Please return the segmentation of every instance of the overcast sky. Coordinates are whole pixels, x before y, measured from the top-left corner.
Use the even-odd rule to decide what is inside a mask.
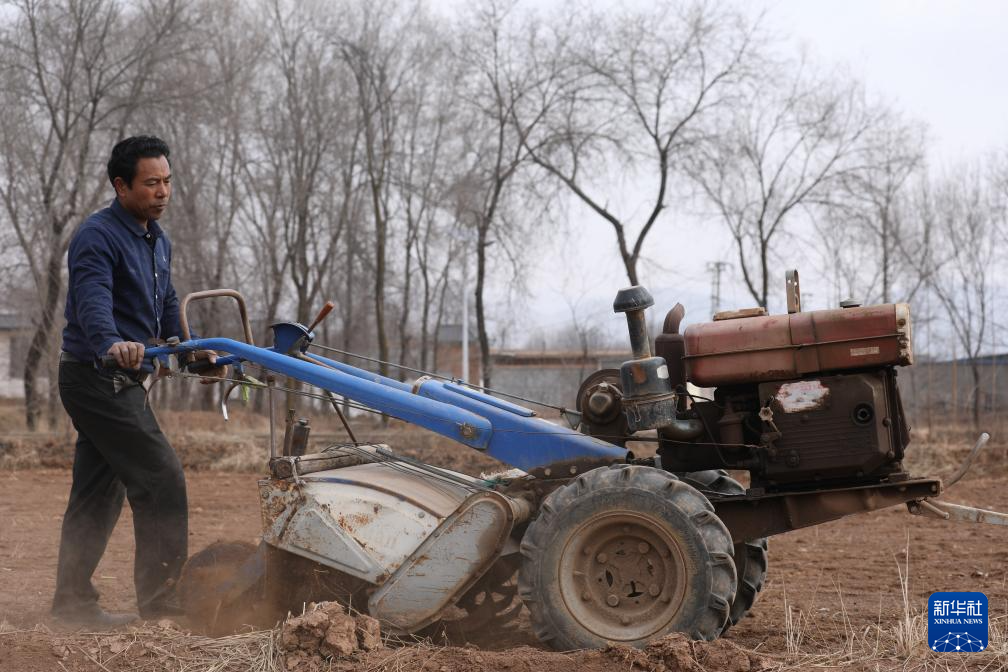
[[[977,158],[992,150],[1008,148],[1008,0],[779,0],[746,4],[755,14],[765,7],[767,26],[774,32],[792,36],[796,50],[804,47],[812,58],[824,66],[842,66],[863,80],[870,92],[880,96],[909,117],[929,126],[929,159],[934,166]],[[572,212],[574,235],[566,237],[535,262],[529,285],[532,293],[526,326],[558,327],[570,322],[570,304],[575,304],[583,318],[621,329],[622,317],[611,313],[611,301],[617,290],[628,282],[616,253],[612,230],[594,215],[574,208]],[[710,278],[706,268],[709,261],[734,258],[731,242],[717,225],[691,227],[686,237],[681,227],[667,224],[651,233],[644,254],[661,262],[644,267],[641,280],[656,295],[656,309],[662,314],[678,300],[687,306],[687,322],[710,319]],[[834,307],[828,288],[814,277],[812,263],[801,258],[785,260],[787,267],[807,268],[802,275],[802,289],[810,294],[806,308]],[[722,309],[755,305],[730,271],[722,290]],[[772,313],[783,302],[784,267],[773,290]],[[520,345],[522,335],[511,333],[508,345]]]
[[[978,155],[1008,142],[1008,3],[1003,0],[847,0],[843,1],[781,0],[768,6],[768,23],[791,33],[823,61],[848,65],[872,90],[930,126],[935,159],[957,160]]]

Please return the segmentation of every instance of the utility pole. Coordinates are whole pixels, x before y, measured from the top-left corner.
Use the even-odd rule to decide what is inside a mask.
[[[952,423],[954,427],[958,427],[958,391],[957,368],[958,365],[957,344],[953,335],[952,364],[951,372],[952,380]]]
[[[469,364],[469,330],[468,326],[469,316],[469,289],[468,266],[468,255],[463,252],[463,258],[462,323],[461,331],[462,341],[462,380],[468,384],[470,375]]]
[[[997,368],[999,357],[997,352],[996,329],[996,323],[993,319],[991,322],[991,381],[990,410],[994,415],[995,419],[997,416]]]
[[[729,264],[723,261],[707,262],[707,271],[712,275],[711,298],[711,308],[712,315],[720,311],[721,299],[721,273],[728,268]]]

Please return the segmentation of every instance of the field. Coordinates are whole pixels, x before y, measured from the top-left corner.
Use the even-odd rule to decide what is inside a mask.
[[[333,669],[390,670],[569,670],[573,664],[584,670],[633,669],[955,669],[992,670],[1008,668],[1008,528],[958,524],[911,516],[897,507],[771,538],[769,580],[751,615],[715,644],[696,644],[674,636],[640,653],[617,647],[601,652],[554,653],[540,649],[524,614],[501,632],[484,633],[464,646],[445,646],[431,642],[400,644],[330,663]],[[185,631],[185,624],[147,623],[117,634],[63,632],[48,618],[60,522],[70,483],[70,438],[66,429],[33,435],[17,431],[12,408],[0,416],[9,425],[0,445],[0,670],[80,670],[283,669],[282,654],[277,651],[277,631],[253,632],[216,640]],[[210,414],[189,414],[183,431],[169,432],[187,467],[191,514],[190,553],[218,540],[258,541],[259,519],[255,482],[267,441],[261,420],[241,415],[228,427]],[[925,607],[929,593],[942,590],[972,590],[986,592],[994,625],[990,650],[981,654],[934,654],[927,649]],[[946,500],[998,510],[1008,510],[1008,479],[1004,445],[994,441],[972,474],[947,492]],[[131,517],[126,507],[96,577],[106,609],[133,610]],[[474,474],[496,465],[477,453],[414,430],[392,426],[373,433],[403,453]],[[964,454],[972,434],[964,429],[937,436],[917,436],[912,471],[929,475],[947,474]],[[161,423],[167,428],[182,426],[181,418],[166,414]],[[334,428],[322,426],[315,433],[319,441],[328,430],[337,438]]]

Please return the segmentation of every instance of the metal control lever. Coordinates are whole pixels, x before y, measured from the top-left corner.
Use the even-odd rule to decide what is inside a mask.
[[[986,432],[982,432],[975,445],[958,470],[951,476],[947,479],[946,487],[950,487],[959,481],[967,472],[971,466],[973,461],[982,448],[984,447],[990,438],[990,435]]]
[[[912,515],[921,515],[946,520],[1008,526],[1008,514],[979,508],[925,499],[910,502],[906,505]]]
[[[914,515],[922,515],[947,520],[1008,526],[1008,514],[979,508],[922,498],[907,503],[908,511]],[[956,483],[966,474],[976,456],[989,440],[991,436],[986,432],[982,432],[970,453],[959,468],[948,480],[946,488]]]
[[[316,316],[315,318],[308,328],[309,332],[313,331],[328,315],[335,307],[334,301],[327,301]]]

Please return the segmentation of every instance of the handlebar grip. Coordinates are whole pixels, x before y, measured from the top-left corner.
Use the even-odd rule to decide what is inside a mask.
[[[105,370],[115,370],[124,372],[128,374],[135,374],[139,371],[143,371],[145,365],[142,361],[140,369],[133,369],[121,367],[114,356],[106,354],[101,356],[99,359],[99,366]]]
[[[198,359],[200,360],[195,360],[186,364],[185,369],[190,373],[201,373],[218,367],[219,363],[212,363],[207,359]]]

